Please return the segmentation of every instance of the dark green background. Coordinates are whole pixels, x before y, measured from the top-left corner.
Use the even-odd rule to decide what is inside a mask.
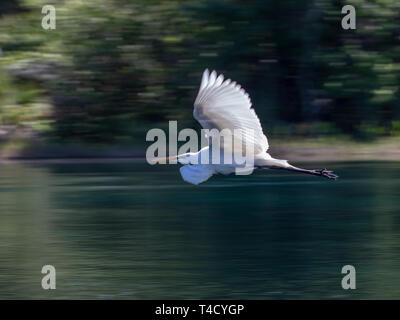
[[[267,133],[272,136],[349,137],[369,140],[377,137],[398,135],[400,131],[399,74],[400,8],[397,0],[351,1],[321,0],[272,0],[268,1],[202,0],[189,1],[134,0],[45,1],[37,0],[11,0],[0,3],[0,125],[15,126],[29,137],[41,136],[54,142],[105,143],[128,143],[135,139],[143,141],[143,130],[170,119],[181,121],[184,126],[197,126],[192,119],[192,105],[198,89],[202,71],[206,68],[215,69],[238,82],[248,91]],[[41,7],[46,4],[54,4],[57,10],[57,30],[42,30],[41,25]],[[357,13],[357,30],[343,30],[341,26],[342,6],[353,3]]]

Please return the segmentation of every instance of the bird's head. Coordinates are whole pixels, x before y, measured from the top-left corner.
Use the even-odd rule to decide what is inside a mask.
[[[198,162],[198,157],[197,153],[193,153],[189,152],[190,153],[186,153],[179,155],[177,159],[179,163],[184,164],[197,164]]]

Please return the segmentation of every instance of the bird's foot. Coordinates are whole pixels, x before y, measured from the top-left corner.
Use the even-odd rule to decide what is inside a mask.
[[[315,175],[323,176],[324,177],[329,179],[333,179],[335,180],[339,178],[339,176],[335,174],[331,171],[326,169],[319,169],[317,170],[313,170]]]

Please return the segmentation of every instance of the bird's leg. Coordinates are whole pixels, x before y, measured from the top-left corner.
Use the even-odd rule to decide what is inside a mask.
[[[336,180],[339,177],[331,171],[326,169],[315,169],[311,170],[299,168],[296,167],[291,165],[289,165],[285,167],[272,166],[268,168],[272,169],[276,169],[293,171],[307,174],[314,175]]]

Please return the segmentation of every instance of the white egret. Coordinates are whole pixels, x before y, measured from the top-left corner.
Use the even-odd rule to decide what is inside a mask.
[[[203,74],[199,91],[194,104],[194,117],[201,125],[205,129],[216,129],[220,131],[224,129],[230,129],[231,132],[240,132],[242,142],[244,146],[250,146],[254,153],[253,167],[259,169],[277,169],[286,170],[319,176],[331,179],[336,179],[339,177],[331,171],[324,169],[309,170],[296,167],[289,164],[287,160],[276,159],[271,157],[267,152],[269,147],[267,138],[264,134],[259,120],[253,108],[248,94],[237,84],[229,79],[225,80],[222,74],[218,76],[215,71],[209,72],[207,68]],[[212,148],[209,146],[202,148],[199,152],[193,153],[187,153],[166,159],[175,159],[185,165],[180,168],[181,176],[185,181],[194,184],[198,184],[207,180],[213,175],[218,173],[225,174],[229,174],[235,172],[239,165],[233,161],[231,164],[224,164],[221,156],[221,162],[217,164],[210,163],[206,164],[201,163],[200,159],[210,158]],[[236,150],[232,147],[232,152],[242,152],[242,150]],[[246,134],[251,131],[253,134]]]

